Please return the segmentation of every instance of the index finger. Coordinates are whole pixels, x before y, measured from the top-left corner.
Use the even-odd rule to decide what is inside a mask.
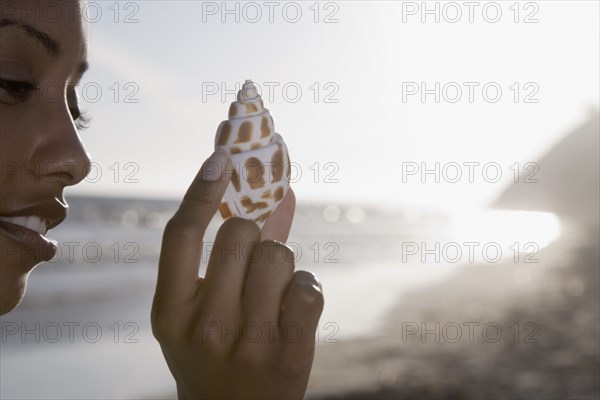
[[[223,172],[232,170],[233,166],[230,159],[223,152],[215,152],[204,164],[187,191],[178,210],[167,224],[164,232],[160,257],[156,293],[156,298],[177,302],[188,298],[195,293],[202,252],[203,237],[207,227],[219,206],[231,177]]]

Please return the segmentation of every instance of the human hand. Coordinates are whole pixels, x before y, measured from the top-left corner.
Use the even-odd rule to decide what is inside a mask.
[[[168,365],[176,380],[179,399],[224,398],[303,398],[306,389],[314,355],[316,326],[323,307],[322,287],[314,275],[305,271],[294,271],[294,254],[284,243],[287,239],[295,207],[295,198],[291,189],[277,209],[267,220],[261,232],[254,222],[236,218],[227,220],[218,231],[204,278],[198,276],[205,230],[217,210],[230,178],[226,172],[234,169],[231,162],[223,153],[215,153],[205,163],[189,188],[178,210],[165,228],[159,264],[158,281],[151,314],[153,333],[159,342]]]

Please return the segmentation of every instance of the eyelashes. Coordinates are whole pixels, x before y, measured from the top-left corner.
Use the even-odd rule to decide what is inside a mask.
[[[31,82],[23,81],[15,81],[3,79],[0,79],[0,102],[12,105],[24,103],[30,100],[35,93],[40,90],[39,86]],[[82,130],[89,128],[91,118],[87,113],[80,111],[77,101],[74,88],[70,87],[68,91],[67,97],[69,101],[69,111],[77,129]]]
[[[31,96],[35,92],[39,90],[39,87],[34,84],[30,82],[15,81],[0,79],[0,89],[6,92],[13,100],[12,104],[17,103],[26,102]]]
[[[91,121],[91,116],[87,113],[85,111],[81,112],[78,108],[74,110],[70,108],[70,111],[73,119],[75,123],[76,128],[79,130],[84,130],[88,128],[89,128]]]

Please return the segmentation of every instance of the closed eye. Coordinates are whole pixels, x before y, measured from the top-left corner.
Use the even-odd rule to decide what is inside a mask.
[[[31,82],[25,81],[16,81],[12,80],[0,79],[0,98],[3,103],[14,104],[26,102],[31,96],[35,91],[39,90],[38,86]]]

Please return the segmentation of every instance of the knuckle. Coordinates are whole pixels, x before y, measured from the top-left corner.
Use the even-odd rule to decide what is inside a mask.
[[[227,322],[205,311],[203,316],[194,326],[194,330],[192,334],[194,338],[194,342],[199,344],[199,345],[205,353],[213,357],[222,357],[227,355],[230,348],[236,343],[235,329],[229,329],[233,332],[227,332],[228,325]]]
[[[224,222],[219,230],[221,232],[227,234],[234,232],[238,234],[245,234],[258,236],[260,234],[260,230],[255,222],[245,219],[237,217],[233,217],[228,219]]]
[[[313,356],[314,352],[314,344],[313,347],[300,350],[296,348],[292,349],[294,354],[293,356],[289,356],[285,353],[283,357],[278,358],[276,369],[283,376],[289,378],[294,378],[309,373],[312,367]]]
[[[280,242],[273,240],[265,240],[260,243],[259,254],[258,260],[265,262],[272,262],[277,263],[288,264],[293,266],[295,257],[293,251],[286,245]]]
[[[221,198],[220,183],[204,182],[202,185],[192,185],[184,197],[181,206],[183,208],[192,207],[190,208],[203,207],[211,207],[215,206],[220,202]]]
[[[183,342],[186,336],[185,332],[186,326],[185,321],[181,316],[172,314],[162,307],[156,304],[153,304],[150,317],[151,317],[151,326],[153,335],[157,341],[163,344],[175,345]]]
[[[266,351],[261,347],[256,347],[253,343],[245,342],[241,342],[237,354],[237,361],[247,369],[250,370],[270,370],[273,366],[273,361],[271,357],[270,352]]]
[[[196,335],[197,339],[199,339],[202,349],[204,353],[213,357],[220,358],[226,356],[230,347],[227,344],[227,338],[223,338],[218,332],[216,335]]]
[[[164,236],[168,238],[182,239],[195,235],[201,231],[201,226],[194,219],[186,217],[185,214],[178,211],[167,223],[164,230]]]

